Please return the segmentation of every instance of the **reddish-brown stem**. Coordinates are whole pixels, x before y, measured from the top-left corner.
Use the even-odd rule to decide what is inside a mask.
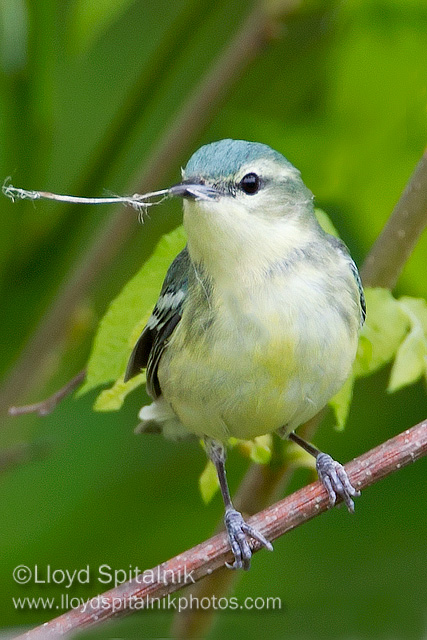
[[[10,416],[17,416],[32,413],[37,413],[41,416],[49,415],[66,396],[70,394],[82,384],[86,376],[86,369],[83,369],[74,377],[70,380],[60,389],[46,399],[33,404],[18,406],[11,406],[8,411]]]
[[[108,591],[88,602],[82,608],[74,609],[20,636],[21,640],[43,640],[66,636],[76,631],[131,612],[137,608],[144,608],[155,598],[162,598],[212,573],[232,561],[232,554],[225,533],[220,533],[191,549],[141,574],[133,580]],[[348,463],[345,468],[354,487],[362,490],[427,454],[427,419]],[[270,540],[275,539],[327,510],[329,504],[326,490],[317,480],[247,520]],[[252,550],[259,551],[259,544],[254,541]],[[187,576],[187,582],[183,584],[182,576]]]
[[[400,198],[381,233],[378,237],[367,257],[361,270],[362,279],[365,286],[376,287],[394,288],[399,276],[427,223],[427,149],[417,165]]]

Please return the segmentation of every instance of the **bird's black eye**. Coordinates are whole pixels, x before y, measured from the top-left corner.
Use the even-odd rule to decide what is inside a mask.
[[[256,194],[260,187],[260,180],[257,174],[253,173],[249,173],[243,177],[240,183],[240,187],[246,194],[251,195]]]

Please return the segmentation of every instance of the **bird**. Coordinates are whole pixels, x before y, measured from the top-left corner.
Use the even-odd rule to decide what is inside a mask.
[[[343,466],[295,433],[296,429],[317,414],[340,389],[350,374],[356,354],[359,332],[366,315],[364,293],[357,268],[344,242],[324,231],[316,219],[312,193],[303,183],[300,172],[280,153],[264,143],[225,139],[204,145],[192,155],[182,173],[182,180],[169,189],[169,195],[183,199],[183,221],[188,243],[170,265],[153,312],[132,351],[125,374],[125,382],[146,368],[146,389],[153,402],[141,408],[139,431],[160,431],[167,437],[178,438],[192,435],[202,439],[208,456],[215,466],[225,508],[224,522],[234,559],[229,568],[248,570],[252,559],[251,538],[270,551],[273,545],[256,529],[248,524],[233,505],[224,469],[229,438],[250,439],[273,432],[296,443],[315,457],[318,477],[326,488],[331,506],[340,495],[350,512],[354,510],[353,498],[360,494],[352,485]]]

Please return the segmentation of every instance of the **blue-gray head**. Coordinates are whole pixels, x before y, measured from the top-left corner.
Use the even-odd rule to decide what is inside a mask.
[[[242,278],[255,273],[264,274],[272,263],[282,260],[297,247],[310,241],[321,232],[313,211],[312,195],[302,182],[299,171],[278,152],[263,144],[244,141],[225,139],[202,147],[193,154],[183,172],[183,181],[169,190],[169,194],[184,197],[184,224],[188,238],[188,249],[194,262],[203,264],[211,275],[228,278],[230,273],[242,270]]]
[[[261,143],[238,140],[225,139],[201,147],[191,157],[183,171],[183,181],[171,189],[172,194],[181,196],[188,199],[205,200],[234,200],[259,216],[275,218],[292,214],[295,209],[312,209],[312,194],[305,186],[300,176],[300,172],[282,155],[267,145]]]

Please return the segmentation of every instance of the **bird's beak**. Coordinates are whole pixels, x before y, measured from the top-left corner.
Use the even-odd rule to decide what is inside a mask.
[[[219,195],[218,191],[213,187],[194,180],[185,180],[169,188],[169,195],[198,200],[205,200],[216,199]]]

